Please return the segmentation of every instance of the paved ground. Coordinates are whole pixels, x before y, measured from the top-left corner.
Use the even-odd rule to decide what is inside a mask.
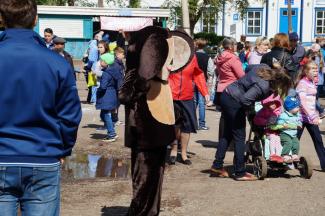
[[[304,134],[301,144],[301,154],[310,157],[315,168],[312,178],[308,180],[299,177],[299,172],[295,170],[289,171],[288,175],[269,177],[263,181],[249,182],[237,182],[231,179],[222,179],[209,176],[208,170],[214,157],[216,142],[218,135],[218,126],[219,113],[208,109],[206,118],[211,130],[198,132],[191,137],[189,151],[196,153],[191,158],[193,165],[188,167],[179,163],[175,166],[167,167],[163,186],[162,209],[161,216],[181,216],[185,215],[202,216],[214,215],[223,216],[239,216],[244,215],[259,216],[270,215],[323,216],[325,211],[325,189],[324,185],[325,173],[319,172],[319,163],[312,143],[308,133]],[[106,178],[97,178],[92,180],[82,180],[64,179],[62,187],[62,215],[73,216],[114,215],[124,215],[130,202],[131,194],[131,184],[130,179],[120,180],[114,180]],[[117,131],[121,138],[117,142],[110,144],[104,143],[100,140],[104,137],[104,132],[98,132],[94,129],[101,124],[98,117],[99,114],[92,105],[83,104],[83,119],[80,127],[78,141],[74,151],[78,153],[90,153],[125,158],[129,158],[129,150],[123,147],[123,125],[118,126]],[[86,93],[84,83],[79,81],[80,96],[84,102]],[[228,151],[226,159],[226,166],[230,166],[232,161],[233,153]],[[320,127],[325,134],[325,123]],[[121,109],[121,118],[123,121],[123,113]]]

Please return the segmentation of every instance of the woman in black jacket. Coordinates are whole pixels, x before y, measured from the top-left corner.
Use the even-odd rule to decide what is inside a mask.
[[[235,159],[234,163],[235,169],[235,180],[246,181],[256,180],[257,178],[253,175],[246,172],[244,158],[245,148],[246,130],[245,132],[246,124],[245,111],[257,101],[263,100],[273,93],[278,94],[278,89],[284,95],[288,92],[291,82],[290,78],[284,70],[275,69],[275,70],[270,69],[267,65],[255,65],[245,76],[228,86],[221,95],[221,105],[225,119],[224,132],[219,143],[213,164],[211,168],[211,171],[221,177],[227,177],[229,176],[226,170],[224,170],[223,166],[225,155],[231,140],[234,140],[235,150]]]
[[[287,35],[283,33],[279,33],[274,36],[273,42],[273,47],[270,52],[265,54],[262,58],[261,60],[261,64],[267,64],[269,67],[274,68],[281,68],[281,67],[287,70],[288,75],[289,75],[294,81],[296,76],[297,70],[295,64],[292,60],[291,56],[289,53],[289,40],[288,35]]]

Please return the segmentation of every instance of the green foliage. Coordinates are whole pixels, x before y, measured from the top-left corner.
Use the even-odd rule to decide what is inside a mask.
[[[119,8],[123,7],[124,8],[125,6],[126,8],[129,2],[129,0],[106,0],[107,4],[108,2],[109,8],[110,6],[115,7],[121,7]]]
[[[77,0],[75,3],[76,6],[89,7],[94,7],[98,4],[91,2],[90,2],[87,0]]]
[[[213,46],[218,46],[220,43],[224,38],[224,36],[218,36],[218,35],[214,33],[200,32],[201,33],[194,34],[194,39],[196,39],[200,38],[204,39],[208,41],[208,45]]]
[[[241,15],[241,17],[243,20],[246,14],[246,10],[249,5],[249,4],[248,0],[188,0],[189,5],[190,27],[192,33],[194,29],[194,26],[200,18],[205,10],[213,10],[217,15],[223,8],[223,3],[230,3]],[[163,5],[164,8],[169,8],[171,11],[171,16],[179,19],[181,16],[181,1],[179,0],[165,0],[164,4]],[[266,0],[255,0],[264,2]]]
[[[141,0],[129,0],[129,7],[132,8],[140,8],[141,6]]]
[[[69,3],[68,2],[67,0],[36,0],[37,4],[40,5],[48,5],[63,6],[67,4],[65,3]]]

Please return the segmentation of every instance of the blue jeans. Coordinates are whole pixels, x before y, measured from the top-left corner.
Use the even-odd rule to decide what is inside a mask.
[[[194,95],[194,100],[197,108],[198,105],[199,109],[199,127],[203,127],[207,126],[204,124],[206,123],[205,120],[205,99],[198,90],[196,86],[195,88]]]
[[[91,98],[90,102],[92,103],[96,103],[97,97],[97,92],[98,86],[92,86],[91,89],[92,87]]]
[[[117,135],[115,131],[115,126],[113,121],[112,120],[112,113],[108,110],[101,110],[101,113],[104,119],[104,123],[106,128],[108,132],[108,137],[111,138],[115,137]]]
[[[245,155],[245,146],[246,130],[245,132],[246,124],[246,120],[245,111],[241,104],[240,104],[234,99],[224,91],[221,95],[221,101],[222,113],[224,117],[224,129],[223,133],[220,138],[215,157],[213,164],[214,167],[219,169],[223,167],[224,159],[228,148],[231,141],[234,140],[235,154],[235,162],[234,166],[235,170],[235,175],[239,177],[243,176],[246,172],[244,155]]]
[[[23,216],[56,216],[60,215],[60,165],[55,165],[53,166],[32,166],[28,167],[10,166],[0,166],[0,215],[7,216],[17,216],[17,210],[19,205]]]

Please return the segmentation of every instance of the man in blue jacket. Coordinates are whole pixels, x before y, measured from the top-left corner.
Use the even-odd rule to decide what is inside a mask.
[[[63,57],[47,48],[42,38],[32,30],[36,23],[37,17],[37,6],[34,0],[0,0],[0,13],[6,30],[0,35],[0,104],[1,108],[0,115],[0,215],[17,215],[17,205],[21,207],[22,215],[35,215],[52,216],[59,215],[60,197],[60,165],[65,157],[70,155],[76,140],[77,132],[81,117],[81,111],[80,102],[71,66],[66,61]]]

